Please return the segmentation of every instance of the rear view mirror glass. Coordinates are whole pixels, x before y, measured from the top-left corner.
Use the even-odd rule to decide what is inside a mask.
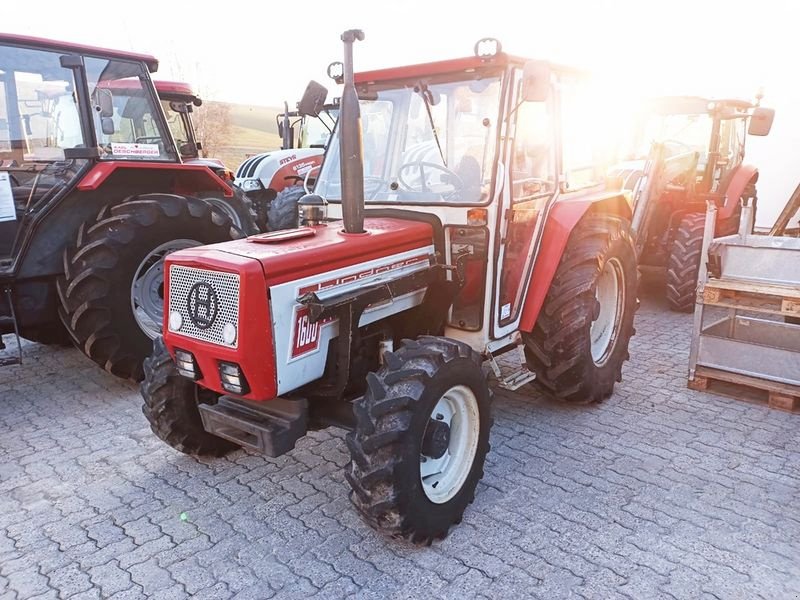
[[[761,107],[756,107],[751,116],[748,131],[749,135],[760,136],[765,136],[769,134],[774,119],[775,113],[774,109]]]
[[[101,117],[101,127],[103,135],[113,135],[115,132],[115,127],[114,120],[110,117]]]
[[[298,112],[304,116],[318,116],[322,110],[327,97],[328,91],[324,86],[312,80],[307,86],[302,98],[298,104]]]
[[[548,64],[540,61],[530,61],[525,64],[523,71],[523,84],[522,92],[523,100],[529,102],[542,102],[547,100],[550,94],[551,86],[551,70]]]
[[[96,95],[97,103],[101,118],[102,117],[112,117],[114,111],[112,91],[105,89],[96,89]]]

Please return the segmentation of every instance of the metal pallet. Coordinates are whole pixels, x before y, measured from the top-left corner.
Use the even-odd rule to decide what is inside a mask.
[[[705,390],[750,400],[756,399],[766,401],[770,407],[796,411],[800,405],[800,324],[796,324],[800,318],[800,238],[752,235],[753,210],[750,205],[743,206],[740,231],[735,235],[714,239],[716,207],[709,203],[698,282],[690,356],[688,384],[691,389]]]

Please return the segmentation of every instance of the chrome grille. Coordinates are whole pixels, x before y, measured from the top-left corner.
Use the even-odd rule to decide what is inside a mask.
[[[169,278],[169,310],[168,321],[171,332],[235,349],[238,345],[238,323],[240,278],[238,274],[192,268],[178,265],[170,265]],[[233,344],[226,344],[223,337],[223,329],[228,322],[235,327],[237,335]],[[175,311],[181,315],[181,325],[179,329],[174,329],[171,317]],[[202,316],[199,325],[193,321],[190,312],[190,303],[195,313],[195,318]],[[190,301],[190,294],[196,285],[200,291],[195,291]],[[200,311],[197,307],[199,296],[202,306]],[[209,296],[215,296],[215,303]]]

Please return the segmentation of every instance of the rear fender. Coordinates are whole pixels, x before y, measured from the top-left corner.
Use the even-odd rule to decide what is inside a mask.
[[[737,167],[729,181],[728,185],[724,192],[725,201],[723,206],[719,207],[717,218],[718,222],[732,217],[736,211],[741,197],[745,189],[750,182],[756,182],[759,174],[755,166],[743,164]]]
[[[233,198],[233,191],[229,185],[207,166],[199,164],[187,164],[165,163],[106,161],[97,164],[85,175],[77,186],[80,191],[92,191],[96,190],[113,175],[120,171],[128,171],[146,176],[146,171],[172,175],[173,189],[160,191],[186,195],[191,195],[203,191],[210,191],[221,192],[227,198]]]
[[[548,213],[540,248],[528,287],[519,327],[521,331],[531,332],[538,317],[572,231],[584,215],[591,213],[612,214],[630,220],[631,212],[626,195],[617,191],[598,193],[557,201]]]

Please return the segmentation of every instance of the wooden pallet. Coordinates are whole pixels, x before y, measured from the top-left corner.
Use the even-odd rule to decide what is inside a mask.
[[[800,387],[706,367],[698,366],[694,378],[688,380],[688,387],[694,390],[705,391],[746,401],[762,404],[766,403],[768,407],[789,412],[800,413]]]
[[[745,310],[751,310],[764,313],[795,317],[800,317],[800,289],[793,287],[758,284],[750,282],[714,279],[710,279],[703,288],[701,297],[703,304]]]

